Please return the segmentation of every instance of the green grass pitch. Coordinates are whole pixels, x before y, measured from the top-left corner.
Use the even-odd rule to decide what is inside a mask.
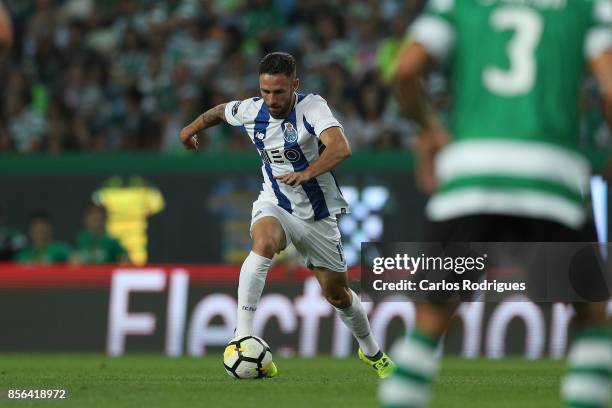
[[[31,401],[9,402],[4,394],[0,398],[0,408],[12,406],[22,408],[30,406],[61,407],[260,407],[375,407],[377,380],[373,371],[354,358],[344,359],[321,357],[310,359],[275,359],[281,375],[273,379],[253,380],[233,380],[223,370],[220,355],[201,358],[169,358],[157,355],[131,355],[114,359],[99,355],[53,354],[0,354],[0,387],[5,395],[7,388],[34,389],[64,388],[69,391],[69,399],[59,402],[35,402]],[[432,407],[468,407],[472,408],[489,407],[559,407],[558,386],[564,367],[563,362],[546,360],[530,361],[516,358],[493,361],[444,358],[442,371],[434,388],[435,394]]]

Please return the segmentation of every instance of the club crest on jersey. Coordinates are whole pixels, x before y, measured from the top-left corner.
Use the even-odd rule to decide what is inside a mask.
[[[259,140],[263,140],[266,136],[266,134],[262,132],[256,132],[255,134],[255,138]]]
[[[292,123],[288,122],[284,124],[284,140],[289,143],[293,143],[297,141],[298,137],[298,135],[297,130],[293,127]]]

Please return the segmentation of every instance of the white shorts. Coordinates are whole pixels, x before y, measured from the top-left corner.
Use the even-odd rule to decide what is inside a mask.
[[[287,247],[292,243],[300,255],[304,264],[309,268],[316,267],[326,268],[338,272],[345,272],[347,268],[341,242],[341,238],[336,218],[331,216],[321,220],[303,220],[289,213],[274,203],[259,200],[253,203],[251,230],[255,222],[263,217],[270,216],[278,220],[285,232]]]

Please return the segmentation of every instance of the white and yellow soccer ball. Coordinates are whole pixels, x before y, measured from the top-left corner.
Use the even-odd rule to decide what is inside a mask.
[[[229,375],[237,379],[253,379],[265,377],[265,368],[269,366],[272,361],[272,355],[269,345],[262,339],[255,336],[234,337],[225,347],[224,356],[224,368]]]

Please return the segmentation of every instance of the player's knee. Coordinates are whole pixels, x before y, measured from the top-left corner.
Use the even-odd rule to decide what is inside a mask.
[[[338,291],[329,292],[325,294],[326,299],[330,304],[336,308],[343,309],[350,307],[351,303],[351,299],[349,293],[345,290],[336,290]]]
[[[254,241],[253,247],[253,251],[260,255],[268,258],[272,258],[276,253],[280,252],[281,248],[280,249],[280,244],[271,238],[261,238]]]

